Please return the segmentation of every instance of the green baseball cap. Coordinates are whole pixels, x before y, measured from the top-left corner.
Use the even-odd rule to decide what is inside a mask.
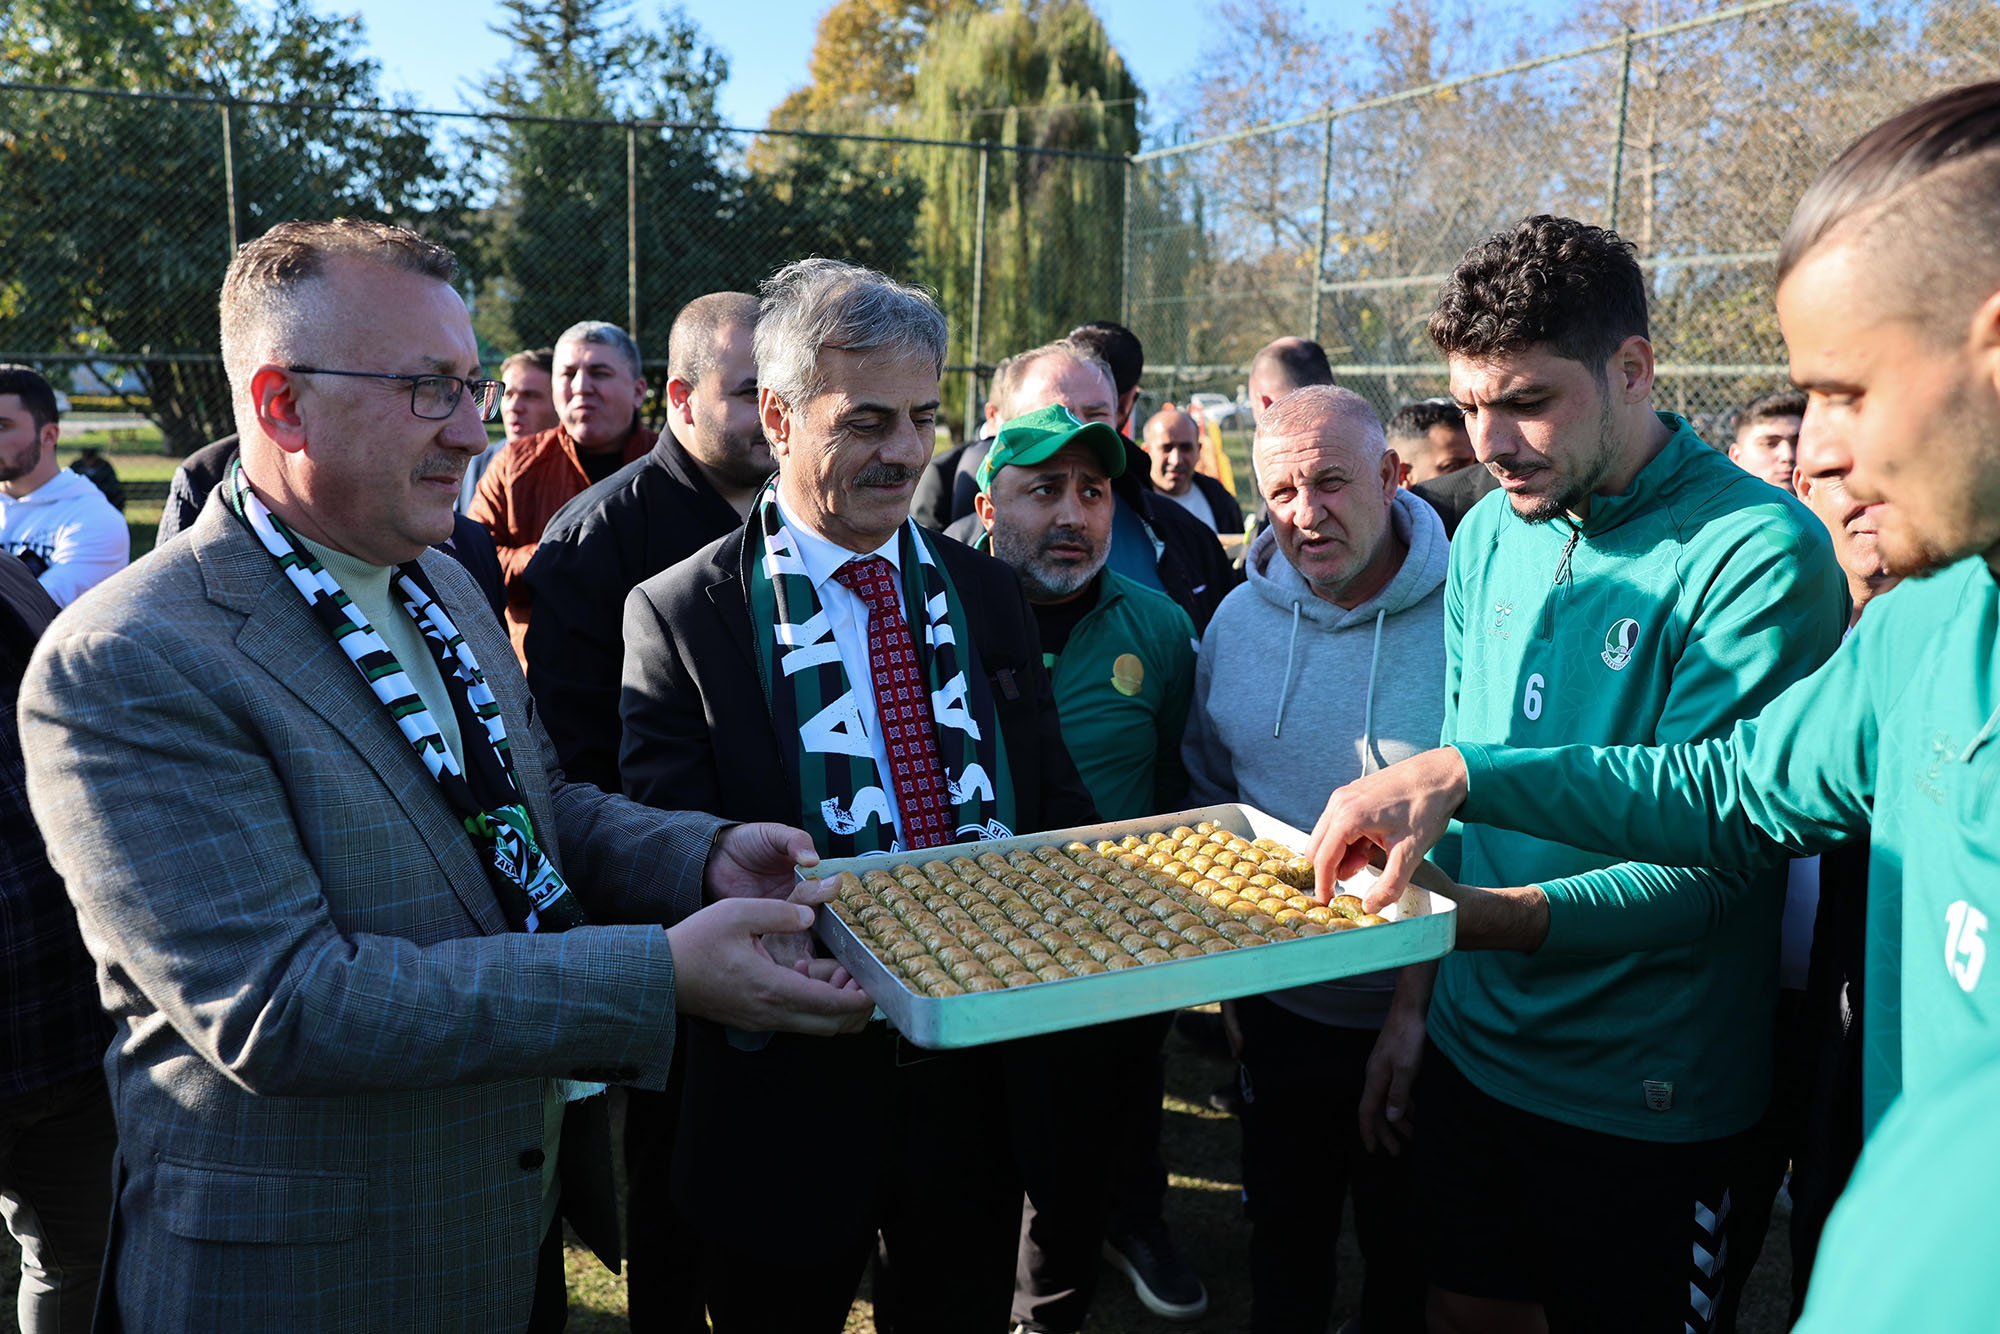
[[[1107,478],[1121,477],[1126,467],[1125,443],[1116,429],[1106,422],[1084,422],[1063,405],[1051,405],[1003,422],[976,474],[981,493],[989,490],[993,478],[1003,466],[1030,466],[1048,459],[1073,442],[1090,448],[1104,467]]]

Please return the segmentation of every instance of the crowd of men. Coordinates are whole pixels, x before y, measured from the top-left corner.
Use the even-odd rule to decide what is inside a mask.
[[[896,852],[1240,801],[1311,832],[1322,897],[1376,863],[1369,908],[1393,903],[1421,856],[1457,882],[1457,949],[1440,961],[1226,1002],[1250,1245],[1200,1262],[1248,1269],[1252,1304],[1229,1327],[1318,1333],[1336,1315],[1333,1240],[1350,1197],[1364,1266],[1358,1331],[1729,1330],[1781,1189],[1791,1193],[1794,1308],[1813,1329],[1983,1329],[1996,1291],[1975,1258],[2000,1230],[2000,1161],[1978,1119],[2000,1076],[1980,986],[2000,851],[2000,83],[1927,101],[1859,139],[1802,199],[1782,248],[1777,303],[1798,387],[1745,405],[1720,449],[1657,405],[1644,276],[1627,241],[1574,219],[1532,216],[1467,251],[1429,317],[1451,393],[1380,413],[1304,338],[1278,338],[1248,366],[1253,496],[1214,477],[1199,419],[1172,403],[1139,421],[1143,348],[1103,320],[999,364],[978,439],[937,449],[946,317],[925,291],[829,258],[688,303],[671,327],[656,432],[640,347],[618,326],[585,320],[484,378],[451,253],[403,228],[355,220],[283,223],[239,250],[221,283],[221,346],[239,429],[181,467],[155,553],[120,573],[91,482],[55,469],[56,397],[32,369],[0,367],[0,671],[15,725],[0,727],[0,1017],[0,1203],[22,1250],[21,1328],[218,1329],[561,1329],[565,1224],[612,1268],[628,1262],[635,1329],[837,1331],[867,1275],[882,1329],[1069,1334],[1082,1328],[1107,1261],[1163,1319],[1202,1317],[1210,1296],[1164,1219],[1162,1015],[950,1052],[914,1048],[806,933],[826,888],[793,873],[826,858]],[[625,1100],[625,1225],[610,1156],[609,1084]]]

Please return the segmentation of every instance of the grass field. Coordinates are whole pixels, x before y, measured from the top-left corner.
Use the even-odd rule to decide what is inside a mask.
[[[1234,1119],[1208,1108],[1206,1096],[1232,1069],[1220,1054],[1189,1042],[1176,1031],[1168,1040],[1168,1096],[1164,1135],[1164,1156],[1173,1172],[1167,1206],[1169,1226],[1211,1289],[1211,1309],[1206,1318],[1188,1325],[1170,1325],[1141,1308],[1123,1277],[1106,1269],[1097,1303],[1084,1328],[1085,1334],[1163,1334],[1176,1329],[1226,1334],[1248,1327],[1249,1293],[1246,1267],[1249,1232],[1240,1207],[1240,1136]],[[571,1313],[569,1328],[576,1334],[622,1334],[627,1328],[624,1279],[608,1272],[573,1238],[567,1254]],[[1785,1218],[1776,1217],[1741,1311],[1739,1334],[1781,1334],[1786,1329],[1790,1271]],[[1358,1307],[1360,1268],[1350,1212],[1345,1213],[1329,1262],[1337,1265],[1338,1281],[1335,1327]],[[17,1263],[11,1238],[0,1233],[0,1327],[12,1315]],[[864,1292],[849,1315],[846,1334],[875,1334],[872,1310]],[[1324,1236],[1297,1239],[1301,1255],[1325,1252]]]

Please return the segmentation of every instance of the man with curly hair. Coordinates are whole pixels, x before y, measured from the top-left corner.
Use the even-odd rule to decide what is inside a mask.
[[[1560,825],[1535,838],[1468,821],[1454,873],[1467,884],[1494,887],[1499,906],[1547,918],[1535,944],[1499,950],[1470,910],[1428,997],[1423,971],[1405,970],[1361,1099],[1364,1134],[1379,1134],[1408,1113],[1416,1068],[1417,1171],[1433,1330],[1579,1328],[1707,1332],[1723,1282],[1722,1241],[1740,1142],[1766,1105],[1783,869],[1776,857],[1752,869],[1649,865],[1564,844]],[[1536,746],[1667,742],[1723,735],[1833,653],[1845,624],[1845,589],[1824,527],[1790,496],[1758,483],[1702,442],[1684,419],[1655,410],[1645,284],[1631,246],[1609,230],[1543,215],[1488,238],[1468,252],[1444,286],[1430,323],[1478,458],[1501,483],[1467,514],[1453,545],[1446,591],[1445,741]]]

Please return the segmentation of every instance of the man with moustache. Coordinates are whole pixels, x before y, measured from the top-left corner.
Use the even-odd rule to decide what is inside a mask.
[[[1873,1137],[1844,1206],[1830,1220],[1803,1329],[1977,1328],[1991,1308],[1990,1282],[1946,1286],[1897,1268],[1915,1254],[1948,1254],[1972,1223],[1990,1227],[1991,1147],[1976,1136],[1933,1139],[1929,1115],[1959,1125],[1990,1057],[1997,995],[1986,974],[2000,840],[2000,713],[1992,685],[2000,648],[2000,217],[2000,81],[1959,88],[1913,107],[1862,135],[1804,194],[1779,249],[1777,305],[1794,381],[1808,396],[1800,450],[1805,473],[1840,472],[1852,501],[1869,510],[1885,568],[1906,582],[1877,602],[1827,666],[1721,738],[1666,747],[1515,749],[1488,745],[1434,750],[1334,795],[1322,820],[1318,859],[1329,872],[1377,847],[1389,848],[1390,876],[1377,898],[1393,898],[1407,862],[1437,837],[1449,817],[1540,826],[1539,812],[1558,812],[1564,837],[1637,855],[1738,865],[1819,850],[1866,831],[1871,838],[1863,1115]],[[1460,932],[1527,949],[1551,930],[1551,906],[1533,888],[1470,896]]]
[[[626,604],[621,766],[626,791],[643,802],[749,820],[776,811],[805,826],[824,857],[882,853],[1088,823],[1096,812],[1065,750],[1033,619],[1014,573],[1000,562],[928,533],[909,518],[914,485],[932,454],[946,323],[928,295],[858,266],[812,258],[785,267],[765,282],[754,338],[760,420],[779,467],[742,526],[634,590]],[[699,1260],[715,1330],[838,1331],[879,1233],[893,1282],[875,1287],[876,1310],[902,1334],[975,1334],[1006,1329],[1021,1193],[1003,1151],[1010,1137],[999,1051],[920,1052],[881,1027],[825,1047],[691,1024],[687,1087],[675,1149],[674,1200],[682,1217],[700,1220]],[[810,1211],[786,1220],[781,1266],[763,1249],[773,1199],[811,1198]],[[825,1145],[809,1178],[767,1148],[803,1138]]]
[[[1115,507],[1112,481],[1127,465],[1124,441],[1115,429],[1052,405],[1004,423],[981,467],[977,514],[992,553],[1013,568],[1034,611],[1066,744],[1103,820],[1125,820],[1185,807],[1188,781],[1178,753],[1193,683],[1195,651],[1193,623],[1172,600],[1105,567]],[[1172,1014],[1161,1014],[1011,1044],[1006,1056],[1013,1107],[1014,1151],[1026,1192],[1013,1309],[1017,1332],[1067,1334],[1080,1328],[1097,1286],[1117,1160],[1107,1151],[1081,1163],[1058,1149],[1066,1126],[1097,1125],[1112,1142],[1144,1138],[1158,1119],[1159,1094],[1150,1073]]]
[[[1728,457],[1750,474],[1788,491],[1793,491],[1800,431],[1807,402],[1805,394],[1789,390],[1763,396],[1747,405],[1736,414]]]
[[[1460,948],[1439,963],[1423,1041],[1411,1024],[1396,1063],[1417,1074],[1415,1157],[1433,1326],[1456,1330],[1560,1325],[1705,1332],[1722,1286],[1721,1245],[1745,1133],[1766,1108],[1783,871],[1772,859],[1738,867],[1649,865],[1575,846],[1569,822],[1584,818],[1552,783],[1517,799],[1543,816],[1537,839],[1506,832],[1482,815],[1465,822],[1457,877],[1472,885],[1521,886],[1467,899],[1520,905],[1544,926],[1531,945],[1495,950],[1473,901],[1459,923]],[[1478,456],[1502,483],[1467,515],[1453,544],[1446,594],[1445,740],[1460,744],[1654,743],[1720,736],[1816,668],[1838,644],[1846,603],[1825,529],[1792,497],[1751,480],[1672,414],[1655,411],[1644,276],[1627,241],[1575,220],[1539,215],[1470,249],[1444,285],[1430,323]],[[1410,1104],[1377,1090],[1361,1117],[1398,1121]],[[1533,1252],[1493,1244],[1497,1237],[1535,1237]],[[1338,863],[1321,836],[1322,886]]]
[[[548,523],[566,503],[652,449],[657,436],[638,419],[647,392],[638,346],[621,328],[603,321],[584,321],[565,331],[555,345],[552,379],[559,425],[510,444],[480,481],[468,513],[488,528],[497,548],[507,588],[506,623],[517,655],[526,663],[526,634],[534,603],[525,572]]]
[[[553,349],[542,348],[516,352],[501,363],[500,378],[502,384],[501,407],[502,439],[491,444],[468,464],[460,495],[459,506],[461,513],[469,511],[479,484],[495,459],[513,442],[557,427],[560,423],[553,399]]]

